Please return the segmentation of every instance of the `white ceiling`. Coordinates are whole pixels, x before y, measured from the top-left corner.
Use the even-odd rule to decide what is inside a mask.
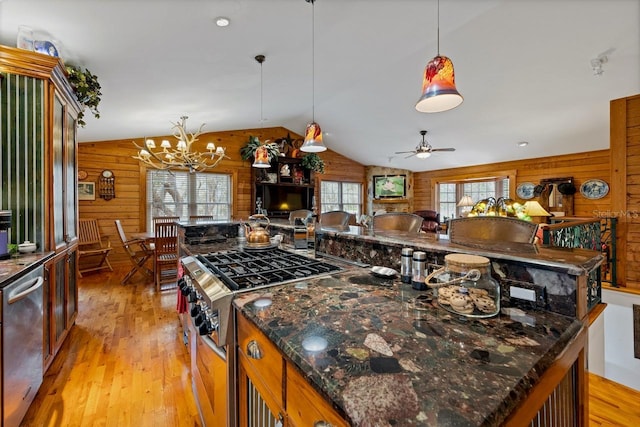
[[[189,115],[189,130],[206,122],[205,131],[260,128],[260,67],[253,57],[263,53],[263,127],[283,126],[301,134],[312,117],[312,62],[315,62],[315,119],[323,128],[326,146],[363,164],[422,171],[602,149],[609,147],[609,100],[640,93],[640,0],[440,0],[440,53],[454,60],[457,87],[466,100],[457,108],[444,113],[419,113],[413,108],[420,95],[423,68],[436,53],[437,15],[436,0],[317,0],[315,4],[315,61],[312,61],[312,5],[304,0],[0,0],[0,43],[15,46],[18,25],[26,25],[56,41],[65,61],[89,68],[102,84],[101,119],[87,118],[87,126],[79,130],[80,142],[164,135],[181,115]],[[428,129],[427,139],[434,148],[455,147],[457,151],[437,153],[427,159],[406,158],[393,152],[413,150],[420,140],[419,130]],[[608,60],[600,77],[593,74],[590,61],[608,50]],[[226,28],[215,27],[214,17],[229,16],[232,24]],[[516,145],[522,140],[530,142],[524,149]]]

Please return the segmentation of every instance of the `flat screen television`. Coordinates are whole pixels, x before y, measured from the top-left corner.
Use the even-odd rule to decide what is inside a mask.
[[[262,197],[262,207],[267,210],[267,215],[275,217],[279,216],[283,217],[288,216],[289,212],[300,209],[307,209],[311,210],[313,199],[313,188],[307,187],[292,186],[272,185],[262,185],[257,193],[257,197]]]
[[[373,176],[374,199],[393,198],[406,198],[406,175],[394,175],[392,176]]]

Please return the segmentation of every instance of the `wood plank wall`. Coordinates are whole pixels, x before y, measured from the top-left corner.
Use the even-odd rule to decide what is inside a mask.
[[[130,139],[80,143],[78,151],[78,170],[87,172],[88,176],[84,181],[97,182],[102,170],[109,169],[114,172],[116,197],[108,201],[96,197],[96,201],[79,201],[79,218],[98,218],[102,234],[108,237],[114,248],[109,258],[113,264],[129,263],[128,258],[121,246],[113,220],[120,219],[126,234],[145,231],[146,168],[137,160],[131,157],[137,153],[133,140],[139,145],[143,144],[143,138]],[[217,167],[216,171],[230,173],[234,175],[234,184],[233,218],[246,218],[253,210],[251,197],[252,191],[251,162],[242,160],[239,149],[247,144],[249,136],[256,136],[262,141],[279,139],[289,134],[295,140],[303,137],[282,127],[266,128],[204,133],[195,144],[202,144],[195,149],[202,150],[208,141],[224,147],[231,159],[225,160]],[[324,179],[345,181],[364,182],[364,166],[357,163],[335,152],[329,150],[318,155],[325,161],[325,174],[316,176],[316,194],[319,194],[320,181]],[[175,142],[174,136],[157,136],[152,138],[158,141],[165,138]]]
[[[138,160],[131,158],[138,152],[132,142],[143,145],[143,138],[80,143],[78,150],[78,170],[88,172],[87,181],[97,182],[102,170],[109,169],[114,172],[116,197],[108,202],[97,197],[95,201],[79,201],[79,218],[98,218],[102,234],[108,237],[114,249],[109,257],[113,264],[129,263],[128,258],[121,246],[113,220],[120,219],[126,234],[145,231],[146,168]],[[215,171],[233,173],[236,180],[233,184],[237,190],[233,204],[233,218],[247,217],[251,208],[251,163],[242,159],[239,151],[247,142],[250,136],[258,136],[261,141],[272,140],[283,137],[290,133],[293,138],[301,137],[281,127],[254,129],[204,133],[195,144],[202,144],[195,149],[202,150],[208,141],[225,148],[230,159],[222,161]],[[151,137],[157,141],[167,139],[173,142],[175,138],[170,135]]]
[[[612,193],[612,211],[618,218],[617,243],[618,258],[617,269],[618,275],[626,287],[640,289],[640,118],[640,95],[629,97],[611,101],[610,110],[611,135]]]
[[[460,179],[466,177],[495,176],[497,170],[507,174],[515,174],[516,178],[510,187],[513,194],[519,184],[527,182],[537,184],[544,178],[556,178],[573,177],[575,185],[578,190],[574,198],[574,215],[590,217],[601,215],[606,216],[611,210],[611,199],[610,194],[598,200],[587,200],[579,194],[580,185],[587,180],[595,178],[610,182],[610,153],[608,149],[596,151],[557,156],[544,157],[443,170],[420,172],[414,173],[414,203],[415,209],[435,209],[435,200],[432,194],[433,183],[444,177],[456,176]]]

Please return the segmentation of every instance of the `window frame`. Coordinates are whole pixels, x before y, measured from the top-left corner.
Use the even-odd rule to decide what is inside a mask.
[[[228,220],[223,221],[233,221],[233,218],[237,217],[237,212],[238,184],[238,171],[224,168],[216,168],[211,171],[197,172],[193,174],[206,174],[227,175],[229,178],[229,183],[230,187],[229,194],[230,199],[228,204],[229,216]],[[141,194],[140,201],[140,209],[141,213],[140,220],[140,230],[149,230],[151,220],[148,218],[150,214],[147,190],[149,175],[151,173],[161,171],[161,170],[141,166],[140,181]],[[189,173],[187,169],[173,171],[181,173]],[[189,211],[193,208],[188,207]]]
[[[324,183],[335,183],[339,184],[339,194],[338,196],[339,200],[338,204],[339,208],[338,210],[346,211],[344,208],[345,204],[348,205],[354,205],[354,203],[344,203],[343,198],[343,185],[348,184],[357,185],[359,189],[358,213],[354,214],[357,217],[363,214],[364,210],[364,203],[363,199],[364,195],[364,184],[358,181],[338,180],[327,179],[325,180],[320,180],[319,187],[318,187],[320,198],[319,196],[318,211],[319,213],[330,212],[324,210],[323,197],[323,193],[322,188]]]

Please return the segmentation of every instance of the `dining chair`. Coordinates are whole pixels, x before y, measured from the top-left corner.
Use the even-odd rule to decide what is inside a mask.
[[[108,259],[108,256],[112,250],[109,238],[101,236],[97,219],[79,219],[78,264],[78,272],[80,277],[82,277],[82,273],[104,269],[108,269],[114,271]],[[85,259],[90,259],[92,262],[87,263]]]
[[[331,211],[329,212],[325,212],[320,214],[319,220],[319,224],[321,229],[325,229],[341,231],[349,231],[349,225],[350,213],[343,211]]]
[[[154,256],[154,250],[145,239],[127,239],[126,235],[123,228],[120,220],[115,220],[116,229],[125,251],[129,257],[133,267],[127,274],[121,282],[124,285],[139,271],[149,276],[153,280],[155,279],[154,272],[146,267],[146,262]]]
[[[417,233],[420,231],[423,220],[421,216],[405,212],[391,212],[373,216],[373,231],[380,231],[391,230],[396,231],[405,231],[409,233]]]
[[[211,221],[215,220],[214,219],[213,215],[194,215],[189,217],[189,220],[192,222]]]
[[[180,216],[157,216],[152,218],[152,223],[154,228],[157,223],[161,223],[168,222],[170,223],[175,222],[180,220]]]
[[[178,252],[178,225],[174,222],[157,222],[155,225],[155,252],[154,259],[155,281],[157,291],[173,288],[176,286],[163,287],[164,284],[172,284],[177,285],[178,275],[178,263],[179,259]]]

